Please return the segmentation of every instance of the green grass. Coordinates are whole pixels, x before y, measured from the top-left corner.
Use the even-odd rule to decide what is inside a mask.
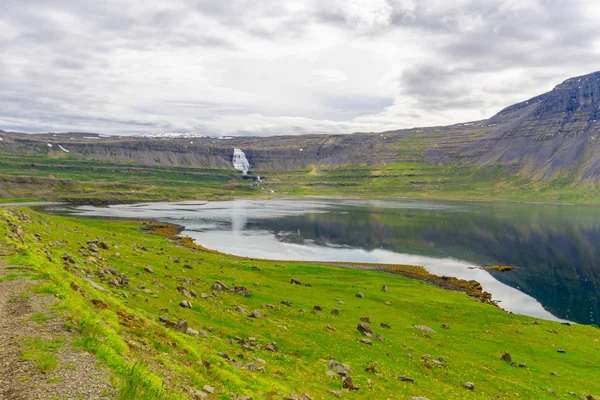
[[[314,398],[329,398],[327,390],[341,390],[340,378],[327,376],[327,362],[332,358],[351,366],[351,375],[361,390],[342,394],[347,399],[404,399],[420,395],[431,399],[464,398],[548,398],[547,389],[553,390],[558,398],[571,398],[567,392],[600,394],[600,329],[591,326],[567,325],[541,320],[509,314],[457,292],[446,291],[419,281],[375,271],[339,268],[311,263],[273,262],[233,257],[211,252],[196,251],[176,245],[164,237],[142,233],[140,223],[81,220],[43,215],[25,210],[0,210],[0,234],[7,234],[11,228],[4,220],[21,225],[25,233],[25,244],[13,243],[23,251],[5,260],[5,264],[31,264],[50,281],[37,289],[61,299],[57,310],[65,313],[81,335],[74,345],[97,354],[98,359],[112,370],[121,398],[164,399],[186,399],[190,387],[215,386],[220,399],[229,398],[229,393],[250,395],[257,399],[281,398],[275,393],[307,392]],[[218,280],[229,285],[247,286],[252,292],[250,298],[224,291],[208,299],[192,298],[193,309],[177,306],[184,298],[176,289],[184,277],[195,284],[184,284],[198,293],[212,293],[211,285]],[[167,315],[174,320],[186,319],[192,328],[209,332],[207,338],[189,336],[161,326],[158,315]],[[87,240],[98,238],[108,243],[110,250],[101,250],[102,261],[86,265],[87,255],[78,253]],[[128,276],[131,288],[114,288],[96,274],[101,269],[114,268]],[[383,334],[385,342],[372,338],[373,346],[358,343],[362,337],[356,329],[361,317],[369,316],[373,332]],[[241,369],[219,357],[220,351],[247,365],[255,356],[266,361],[264,373]],[[74,257],[77,266],[89,270],[89,277],[108,290],[107,294],[94,289],[75,266],[60,259],[65,252]],[[42,232],[45,243],[52,243],[50,262],[32,234]],[[267,317],[256,320],[234,310],[238,306],[259,311]],[[527,368],[512,367],[499,359],[506,349],[517,363],[527,363]],[[234,337],[254,337],[261,346],[244,348]],[[36,342],[34,354],[54,355],[44,342]],[[412,325],[427,325],[438,332],[427,336]],[[447,359],[443,367],[432,366],[427,356]],[[311,283],[311,287],[290,284],[291,277]],[[461,387],[467,380],[476,384],[474,393]],[[280,351],[270,352],[263,347],[275,341]],[[413,377],[415,384],[398,381],[398,375]],[[364,371],[376,361],[376,373]],[[331,315],[332,308],[342,308],[340,315]],[[148,264],[155,270],[151,275],[143,270]],[[282,300],[292,301],[292,308],[281,304]],[[391,329],[380,328],[381,321],[391,325]],[[143,285],[153,293],[145,293],[139,286]],[[442,329],[441,324],[449,324],[451,329]],[[379,290],[386,283],[389,292]],[[354,297],[360,290],[366,297]],[[315,304],[324,310],[313,312]],[[202,361],[210,362],[210,369]]]
[[[58,367],[58,359],[56,355],[57,351],[61,348],[65,341],[64,339],[59,339],[45,340],[39,337],[34,337],[26,340],[23,345],[24,349],[20,357],[24,360],[33,361],[36,367],[43,372],[52,372]]]

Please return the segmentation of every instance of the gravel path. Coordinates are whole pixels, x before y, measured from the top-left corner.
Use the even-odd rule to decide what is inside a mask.
[[[18,278],[0,282],[0,400],[77,399],[111,399],[116,397],[116,392],[108,380],[110,374],[96,365],[97,361],[94,355],[73,348],[72,343],[76,335],[65,327],[65,320],[51,311],[50,306],[58,301],[55,297],[35,294],[31,291],[37,282]],[[54,369],[44,372],[37,367],[33,361],[23,360],[22,356],[31,338],[38,338],[45,342],[53,340],[65,341],[59,348],[50,353],[58,362],[58,366]],[[0,278],[10,274],[19,274],[20,270],[4,266],[0,263]]]

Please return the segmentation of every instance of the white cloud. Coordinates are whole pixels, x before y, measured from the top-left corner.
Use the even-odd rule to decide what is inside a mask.
[[[192,4],[183,0],[153,3],[132,1],[82,2],[74,0],[4,0],[0,6],[0,27],[5,34],[0,39],[0,129],[28,131],[78,130],[105,133],[143,133],[163,131],[191,131],[210,134],[279,134],[369,131],[453,123],[489,117],[505,106],[546,91],[567,77],[594,71],[600,52],[596,1],[480,0],[335,0],[329,1],[199,0]]]

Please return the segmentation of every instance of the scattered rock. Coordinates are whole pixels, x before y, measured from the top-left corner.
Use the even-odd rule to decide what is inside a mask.
[[[362,292],[358,292],[356,295],[357,298],[364,298],[364,294]]]
[[[393,304],[391,302],[387,301],[383,303],[386,305],[390,306]]]
[[[546,331],[549,333],[558,334],[558,332],[554,329],[550,329]]]
[[[501,357],[500,359],[509,363],[512,364],[513,362],[511,355],[507,352],[505,351]]]
[[[293,306],[292,305],[292,302],[290,301],[281,301],[281,304],[285,305],[289,307]]]
[[[190,391],[190,395],[193,400],[197,400],[208,399],[208,394],[202,391],[195,389],[191,389]]]
[[[548,394],[555,396],[556,394],[553,390],[549,389],[547,391]]]
[[[341,310],[337,308],[333,308],[335,309],[332,309],[331,314],[335,315],[339,315]]]
[[[521,363],[517,366],[519,366],[519,368],[523,368],[523,369],[527,368],[527,365],[525,363]]]
[[[475,388],[474,384],[471,382],[467,382],[463,384],[463,387],[469,390],[474,390]]]
[[[337,361],[333,359],[331,359],[328,364],[328,368],[338,373],[346,374],[350,372],[351,368],[349,365],[340,363]]]
[[[292,284],[298,285],[302,285],[302,283],[298,280],[294,278],[292,278],[290,282]]]
[[[369,317],[361,317],[360,319],[362,322],[371,323],[371,321]]]
[[[555,372],[551,372],[551,375],[557,377],[559,377],[559,374]]]
[[[372,336],[373,333],[370,327],[367,325],[363,323],[359,323],[356,329],[364,335],[367,336]]]
[[[391,329],[391,326],[388,324],[384,322],[381,322],[380,325],[382,328]]]
[[[204,385],[202,389],[205,392],[210,394],[214,394],[215,390],[215,388],[211,386],[207,385]]]
[[[149,273],[154,273],[154,272],[151,266],[145,266],[144,268],[144,272],[145,271]]]
[[[323,311],[322,307],[317,305],[316,304],[313,308],[314,310],[319,311]]]
[[[450,329],[450,326],[447,324],[442,324],[441,327],[443,329]]]
[[[414,383],[414,379],[404,376],[398,376],[398,380],[405,382]]]
[[[558,349],[557,352],[560,353],[566,353],[566,350],[562,349]]]
[[[432,333],[436,333],[436,331],[429,327],[424,325],[414,325],[413,327],[416,329],[427,332]]]
[[[359,390],[359,386],[355,385],[353,382],[352,377],[348,376],[343,379],[343,387],[344,389],[355,390]]]
[[[378,333],[376,333],[374,337],[379,340],[381,341],[385,341],[385,340],[384,336],[383,336]]]
[[[252,318],[261,319],[265,317],[257,310],[255,310],[248,316]]]
[[[338,398],[341,398],[342,397],[342,393],[338,391],[333,390],[329,390],[328,393],[329,394],[330,394]]]
[[[248,313],[248,310],[240,306],[237,306],[235,310],[235,311],[246,314]]]
[[[364,344],[371,345],[373,344],[371,340],[365,338],[361,338],[359,342]]]
[[[220,291],[224,291],[229,290],[228,286],[224,284],[224,283],[220,281],[216,281],[211,287],[211,289],[218,292]]]
[[[190,301],[188,300],[184,300],[179,303],[179,304],[181,307],[188,308],[192,309],[192,305]]]
[[[387,285],[383,285],[381,289],[381,291],[386,292],[388,292],[388,287]]]

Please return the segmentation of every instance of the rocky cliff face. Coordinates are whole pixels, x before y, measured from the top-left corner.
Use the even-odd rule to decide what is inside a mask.
[[[22,153],[56,157],[61,155],[60,143],[71,155],[89,159],[135,163],[144,165],[189,166],[215,168],[232,168],[233,148],[242,148],[254,171],[289,170],[312,166],[325,167],[348,165],[380,165],[394,162],[413,161],[435,164],[510,165],[516,173],[534,178],[547,179],[566,176],[577,181],[600,181],[600,72],[567,80],[549,92],[507,108],[488,120],[443,127],[403,130],[380,133],[358,133],[350,135],[312,135],[260,138],[254,137],[220,140],[212,138],[184,139],[153,139],[134,137],[102,137],[92,134],[55,134],[33,135],[2,133],[0,152]]]

